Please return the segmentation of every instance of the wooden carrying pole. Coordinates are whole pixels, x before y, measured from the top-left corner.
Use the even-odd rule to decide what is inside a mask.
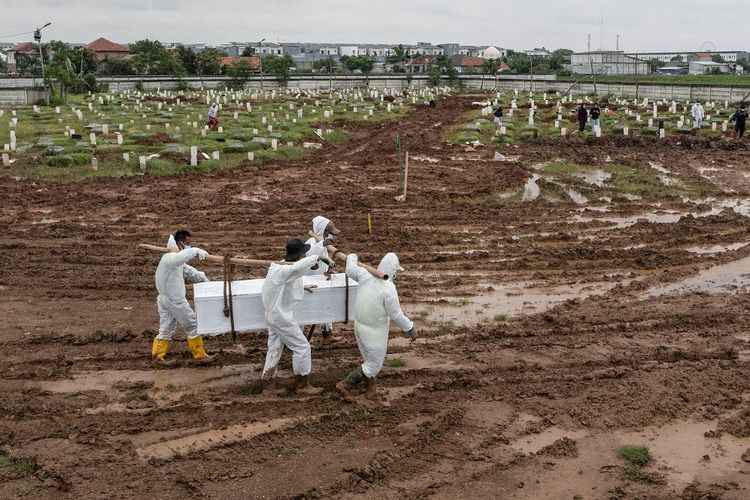
[[[367,271],[373,276],[377,278],[386,280],[390,277],[377,269],[370,266],[361,262],[358,262],[358,266],[361,267]],[[337,258],[341,260],[346,261],[348,255],[343,252],[339,251],[332,244],[327,247],[333,249],[333,253],[332,257],[335,259]],[[309,235],[315,239],[319,242],[322,241],[322,237],[321,237],[312,232],[314,231],[309,231]]]
[[[232,264],[248,266],[268,266],[274,261],[266,260],[235,258],[230,258],[229,261]],[[166,253],[171,252],[167,248],[146,244],[139,244],[138,248]],[[224,263],[224,257],[216,255],[208,255],[205,260],[218,263]]]

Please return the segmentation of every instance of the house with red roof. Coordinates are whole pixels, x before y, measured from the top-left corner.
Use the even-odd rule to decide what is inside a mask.
[[[228,56],[222,58],[220,62],[220,67],[222,72],[225,72],[227,67],[230,67],[235,65],[242,61],[245,61],[249,63],[251,69],[257,71],[260,67],[260,58],[256,56]]]
[[[38,57],[39,53],[39,47],[37,44],[30,42],[23,42],[12,47],[6,52],[7,58],[7,71],[10,73],[14,73],[17,71],[18,63],[25,58],[31,58]]]
[[[482,66],[485,61],[484,58],[466,55],[458,54],[450,57],[453,66],[461,73],[470,72],[477,72],[481,71]]]
[[[104,38],[98,38],[98,39],[86,45],[86,48],[92,51],[96,54],[97,60],[100,63],[113,59],[120,59],[127,58],[130,54],[128,47],[114,43]]]
[[[437,55],[421,55],[414,58],[409,61],[404,65],[407,72],[414,73],[424,73],[428,71],[436,65]]]

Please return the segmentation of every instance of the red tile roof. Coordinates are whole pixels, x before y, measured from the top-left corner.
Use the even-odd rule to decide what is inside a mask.
[[[427,65],[432,63],[438,56],[432,55],[422,55],[413,59],[406,63],[407,66],[418,65]]]
[[[129,53],[129,49],[125,46],[114,43],[104,38],[100,38],[92,42],[85,47],[97,53],[103,52],[114,53],[120,52],[121,53]]]
[[[33,43],[29,42],[24,42],[16,45],[8,50],[20,54],[38,54],[39,49],[37,45]]]
[[[260,65],[260,61],[259,57],[253,56],[228,56],[222,58],[220,64],[221,67],[230,66],[234,65],[242,61],[246,61],[250,63],[250,66],[252,70],[259,69]]]
[[[451,59],[452,63],[456,66],[463,67],[481,67],[484,62],[483,58],[464,55],[454,55]]]

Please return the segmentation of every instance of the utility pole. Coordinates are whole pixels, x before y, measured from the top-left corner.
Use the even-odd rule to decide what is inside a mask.
[[[258,50],[260,61],[260,85],[262,91],[263,89],[263,55],[261,49],[262,44],[265,39],[266,38],[262,39],[258,42]]]
[[[619,51],[619,39],[620,35],[618,33],[616,36],[616,51]]]
[[[41,30],[52,24],[53,23],[49,22],[40,28],[37,28],[34,32],[34,39],[39,45],[40,60],[42,79],[42,85],[45,91],[46,104],[49,106],[49,94],[46,89],[45,77],[44,70],[44,62],[43,58],[42,41]]]

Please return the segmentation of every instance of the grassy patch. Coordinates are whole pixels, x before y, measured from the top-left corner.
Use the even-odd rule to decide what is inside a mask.
[[[639,466],[644,466],[651,462],[652,458],[648,447],[644,446],[638,446],[626,445],[618,449],[617,454],[618,458],[624,460],[632,465]]]
[[[504,314],[497,314],[493,316],[492,321],[497,323],[501,323],[506,321],[507,320],[507,316]]]
[[[523,236],[517,239],[518,243],[522,245],[530,245],[532,241],[530,237],[528,236]]]
[[[476,356],[476,352],[468,349],[464,349],[462,352],[462,356],[468,359],[474,359]]]
[[[641,467],[640,467],[631,464],[624,466],[621,473],[623,478],[630,481],[634,481],[659,484],[664,482],[664,479],[662,475],[658,473],[644,471]]]
[[[651,463],[653,459],[647,446],[626,445],[621,447],[617,451],[617,456],[626,463],[621,472],[622,478],[626,480],[651,483],[660,483],[664,480],[661,474],[645,471],[642,468]]]
[[[577,169],[575,165],[567,161],[560,160],[556,160],[549,163],[545,165],[542,169],[543,173],[553,174],[573,176],[576,173]]]
[[[278,453],[280,457],[284,457],[289,458],[297,455],[301,452],[299,449],[293,446],[284,444],[278,448]]]
[[[396,357],[398,358],[391,358],[387,360],[386,360],[385,364],[390,367],[403,367],[406,365],[406,361],[402,358],[400,357]]]
[[[27,474],[34,470],[34,464],[23,460],[18,456],[18,452],[9,446],[4,446],[0,451],[0,470],[10,468],[22,474]]]

